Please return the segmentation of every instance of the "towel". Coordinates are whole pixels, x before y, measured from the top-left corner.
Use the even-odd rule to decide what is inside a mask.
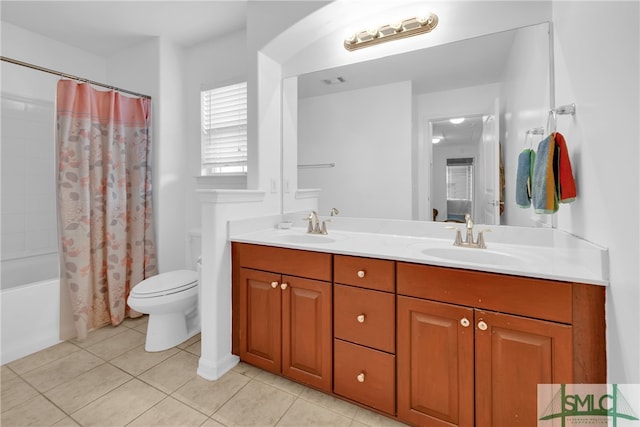
[[[516,182],[516,205],[522,208],[527,208],[531,206],[532,181],[535,156],[535,152],[530,149],[525,149],[520,154],[518,158]]]
[[[565,139],[562,134],[555,132],[554,138],[558,160],[557,159],[555,174],[557,197],[560,203],[569,203],[575,200],[577,193],[571,165]]]
[[[537,154],[535,158],[532,185],[532,201],[535,213],[544,214],[555,213],[558,209],[558,202],[556,188],[556,182],[554,172],[554,165],[557,164],[557,160],[555,147],[554,134],[552,134],[539,143]]]

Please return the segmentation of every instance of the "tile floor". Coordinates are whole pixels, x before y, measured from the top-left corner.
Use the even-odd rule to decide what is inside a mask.
[[[1,427],[44,426],[142,426],[146,427],[175,426],[354,426],[402,426],[395,421],[248,365],[241,363],[217,381],[207,381],[195,375],[201,346],[199,336],[166,351],[154,353],[144,352],[147,317],[128,319],[117,327],[105,327],[92,332],[84,342],[70,340],[2,366],[1,371]]]

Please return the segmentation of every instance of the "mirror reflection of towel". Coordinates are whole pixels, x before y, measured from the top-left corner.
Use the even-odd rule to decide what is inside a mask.
[[[532,180],[535,157],[535,152],[530,149],[525,149],[519,155],[518,160],[516,182],[516,203],[518,207],[527,208],[531,206]]]

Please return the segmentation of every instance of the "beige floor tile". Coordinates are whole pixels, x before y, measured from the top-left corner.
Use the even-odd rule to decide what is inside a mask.
[[[133,328],[135,330],[146,335],[147,330],[148,326],[148,321],[147,321]]]
[[[164,398],[164,394],[150,386],[136,379],[133,379],[84,407],[71,415],[78,423],[84,427],[100,426],[109,427],[113,427],[124,426],[142,414]]]
[[[132,375],[137,376],[160,363],[180,351],[178,348],[171,348],[167,350],[158,352],[146,352],[143,345],[141,345],[111,360],[110,363],[122,369]]]
[[[227,427],[222,424],[212,419],[208,419],[201,427]]]
[[[134,377],[123,372],[119,369],[106,363],[97,367],[69,381],[46,392],[45,396],[67,413],[72,413],[128,381]]]
[[[95,344],[103,341],[108,338],[112,337],[118,334],[130,329],[122,325],[116,326],[108,325],[89,332],[88,337],[81,341],[77,339],[72,339],[70,342],[84,348],[88,347]]]
[[[353,420],[350,425],[349,427],[368,427],[367,425],[355,420]]]
[[[255,378],[262,370],[256,367],[243,362],[239,362],[232,370],[233,371],[249,377],[251,378]]]
[[[196,377],[197,373],[198,357],[186,352],[181,351],[167,359],[139,376],[140,379],[167,393],[172,393],[188,381]]]
[[[9,367],[18,374],[21,375],[28,372],[43,366],[54,361],[69,355],[80,350],[80,348],[68,342],[63,342],[53,346],[17,360],[8,364]]]
[[[184,349],[184,350],[193,354],[197,356],[201,356],[201,342],[199,341],[197,342],[192,344]]]
[[[1,366],[0,381],[4,382],[18,377],[16,373],[9,368],[8,365],[3,365]]]
[[[195,343],[201,341],[201,335],[202,334],[198,333],[184,342],[176,346],[181,349],[185,349]]]
[[[306,426],[347,427],[351,424],[352,419],[339,414],[303,399],[297,399],[294,403],[277,424],[279,426],[299,427]]]
[[[300,396],[305,389],[303,385],[296,383],[278,375],[273,374],[269,372],[261,370],[254,378],[267,384],[271,385],[295,396]]]
[[[56,423],[51,426],[53,427],[82,427],[77,423],[72,419],[72,418],[67,416],[61,420]]]
[[[325,393],[320,392],[307,387],[299,397],[338,413],[349,418],[353,418],[355,415],[359,407],[350,403],[334,397]]]
[[[84,350],[80,350],[27,373],[22,377],[40,392],[45,392],[63,383],[71,380],[79,375],[92,369],[104,363],[103,360]]]
[[[290,394],[256,380],[252,380],[210,418],[228,426],[272,426],[276,424],[284,414],[292,405],[296,398]]]
[[[140,317],[134,318],[127,318],[123,321],[121,325],[129,328],[134,329],[137,327],[148,324],[148,315],[145,315]]]
[[[86,350],[95,354],[105,360],[110,360],[127,352],[145,343],[145,336],[142,334],[134,330],[127,329],[125,331],[115,335],[93,345],[86,347]]]
[[[371,427],[401,427],[406,425],[397,421],[374,412],[358,407],[357,411],[354,417],[354,420]]]
[[[209,418],[205,415],[170,397],[167,397],[159,403],[154,406],[132,422],[126,426],[131,427],[174,427],[178,426],[185,427],[199,427]]]
[[[173,397],[210,416],[222,406],[242,388],[249,382],[249,378],[234,372],[228,372],[216,381],[209,381],[199,377],[193,378],[173,393]]]
[[[7,411],[1,413],[0,425],[8,427],[18,427],[35,426],[39,427],[52,425],[66,417],[64,413],[41,395],[37,395],[31,399]]]
[[[2,413],[29,400],[39,394],[36,390],[16,375],[14,373],[14,377],[5,381],[3,377],[1,385],[1,406]]]

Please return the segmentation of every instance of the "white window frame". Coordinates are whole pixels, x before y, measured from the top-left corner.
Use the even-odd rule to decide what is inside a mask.
[[[247,171],[247,132],[248,128],[247,117],[247,81],[236,81],[200,89],[201,91],[201,176],[225,177],[242,176],[246,177]],[[210,96],[217,96],[220,102],[230,101],[229,105],[222,105],[214,106]],[[226,115],[217,115],[213,108],[223,107]],[[225,94],[230,95],[230,99],[224,100]],[[214,140],[216,132],[218,138]]]

